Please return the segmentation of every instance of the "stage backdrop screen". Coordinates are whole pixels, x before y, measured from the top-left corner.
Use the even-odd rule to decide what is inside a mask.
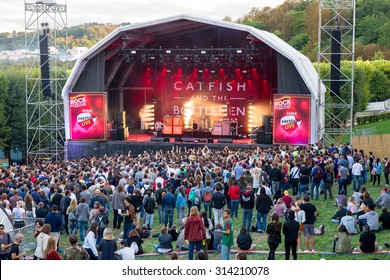
[[[103,91],[98,93],[92,92],[84,92],[82,93],[70,93],[69,96],[70,120],[70,126],[71,140],[106,140],[106,95]]]
[[[311,122],[310,115],[310,96],[302,95],[274,95],[273,106],[273,112],[274,116],[273,125],[273,140],[274,144],[286,144],[302,145],[310,143],[309,142]]]

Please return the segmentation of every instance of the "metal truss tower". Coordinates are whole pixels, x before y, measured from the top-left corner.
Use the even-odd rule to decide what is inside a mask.
[[[354,87],[354,64],[355,42],[355,19],[356,1],[352,0],[319,0],[318,48],[318,63],[319,85],[323,82],[327,90],[325,94],[318,93],[319,99],[318,114],[319,122],[318,133],[319,131],[318,139],[322,139],[323,144],[328,145],[332,143],[339,143],[344,136],[349,136],[349,142],[352,143],[353,113]]]
[[[67,79],[68,71],[68,64],[67,59],[61,63],[60,56],[66,57],[67,47],[67,5],[58,4],[53,0],[43,0],[30,3],[25,0],[25,47],[27,51],[26,62],[26,115],[27,137],[27,162],[29,163],[41,160],[47,160],[56,161],[64,158],[64,140],[65,136],[64,109],[63,100],[61,95],[63,87]]]

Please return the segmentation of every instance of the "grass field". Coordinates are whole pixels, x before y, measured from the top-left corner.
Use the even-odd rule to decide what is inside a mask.
[[[375,127],[376,128],[376,132],[375,134],[379,135],[386,134],[390,134],[390,120],[387,120],[383,121],[361,125],[357,125],[353,127],[353,131],[354,133],[359,130],[369,128]],[[350,139],[349,134],[347,135],[343,135],[340,140],[337,138],[335,142],[339,141],[339,143],[346,143],[350,142]]]
[[[298,259],[305,260],[318,260],[322,258],[333,260],[369,260],[375,258],[385,260],[390,260],[390,254],[329,254],[332,250],[334,236],[337,231],[337,225],[331,222],[331,218],[338,209],[334,205],[334,201],[324,201],[322,196],[317,200],[311,201],[315,205],[320,214],[316,222],[316,228],[321,224],[325,224],[325,235],[315,237],[315,247],[317,252],[328,252],[324,254],[317,253],[313,254],[307,254],[303,253],[298,255]],[[252,238],[257,246],[256,250],[268,251],[267,234],[251,233]],[[382,231],[376,234],[378,244],[384,248],[384,243],[390,243],[390,230]],[[153,247],[153,243],[158,243],[157,238],[153,238],[144,241],[143,248],[145,253],[155,252]],[[365,184],[374,200],[379,196],[381,188],[377,187],[372,187],[372,183]],[[234,232],[234,239],[235,241],[241,226],[242,215],[240,210],[238,218],[234,220],[235,231]],[[171,257],[167,255],[155,255],[157,256],[137,257],[139,259],[146,259],[167,260]],[[249,254],[247,259],[261,259],[263,260],[267,258],[267,254]],[[154,228],[151,234],[159,233],[161,227],[158,223],[158,217],[155,213]],[[62,235],[60,243],[60,247],[65,249],[68,245],[68,236]],[[356,236],[351,236],[352,245],[358,247],[359,232]],[[276,252],[284,252],[284,240],[282,235],[282,242],[279,246]],[[219,259],[220,257],[218,253],[210,253],[210,259]],[[337,194],[338,187],[335,183],[332,188],[333,194]],[[280,260],[284,259],[284,254],[277,254],[275,258]],[[119,237],[120,231],[115,228],[114,234],[117,239]],[[179,256],[180,259],[188,259],[187,254]],[[352,185],[349,185],[348,192],[352,195]],[[304,239],[302,234],[302,248],[304,251]],[[234,245],[231,249],[238,249]],[[255,225],[255,220],[253,220],[252,225]],[[111,212],[110,219],[114,215]],[[380,210],[376,211],[380,214]],[[177,223],[176,219],[174,222]]]

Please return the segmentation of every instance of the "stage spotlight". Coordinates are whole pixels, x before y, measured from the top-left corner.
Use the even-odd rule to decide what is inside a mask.
[[[199,63],[200,61],[200,59],[198,55],[195,55],[193,59],[194,63]]]
[[[166,50],[167,55],[168,54],[171,54],[171,50]]]
[[[207,51],[203,50],[202,49],[201,54],[206,54],[206,52]]]
[[[178,55],[176,55],[175,58],[175,62],[178,63],[181,61],[181,57]]]
[[[242,53],[242,50],[238,49],[236,52],[240,54]]]
[[[136,54],[136,50],[131,50],[131,54]]]

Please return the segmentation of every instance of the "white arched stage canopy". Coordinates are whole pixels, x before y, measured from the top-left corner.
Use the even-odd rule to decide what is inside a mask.
[[[324,94],[325,88],[319,81],[318,76],[310,60],[278,37],[271,33],[248,26],[204,17],[185,14],[143,23],[119,27],[78,59],[63,89],[65,124],[65,130],[67,142],[82,140],[106,140],[106,124],[110,122],[114,126],[122,125],[118,119],[118,115],[125,110],[130,129],[146,129],[154,127],[154,123],[168,115],[174,116],[181,115],[185,130],[193,122],[198,122],[199,126],[213,132],[213,126],[224,119],[234,120],[248,131],[265,125],[265,116],[273,116],[275,129],[279,124],[284,128],[279,143],[294,144],[317,143],[319,122],[324,122],[318,111],[318,95]],[[291,138],[282,138],[287,135],[302,134],[302,129],[307,132],[306,138],[291,142]],[[288,110],[280,113],[274,110]],[[99,117],[104,111],[104,119]]]

